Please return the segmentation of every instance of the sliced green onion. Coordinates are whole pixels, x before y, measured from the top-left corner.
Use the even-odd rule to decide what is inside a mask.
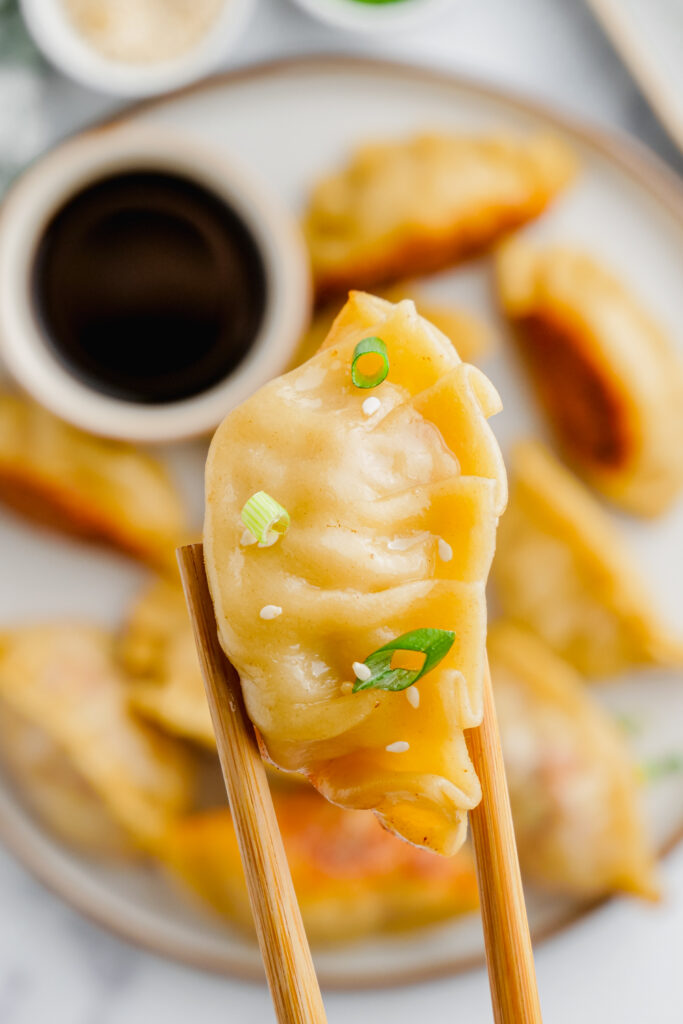
[[[378,337],[372,336],[363,339],[355,346],[351,368],[351,375],[353,383],[356,387],[365,389],[377,387],[387,377],[389,370],[389,362],[385,343]],[[381,367],[373,374],[364,374],[357,364],[361,358],[368,355],[378,355],[382,361]]]
[[[404,634],[389,642],[366,658],[364,663],[373,673],[367,680],[357,679],[352,692],[373,688],[392,691],[405,690],[437,666],[450,650],[454,641],[455,633],[451,631],[431,628],[421,628]],[[394,651],[415,651],[425,654],[425,661],[419,670],[390,667]]]
[[[290,524],[290,517],[286,509],[264,491],[260,491],[252,495],[241,510],[241,520],[262,548],[271,546],[283,535],[287,532]]]

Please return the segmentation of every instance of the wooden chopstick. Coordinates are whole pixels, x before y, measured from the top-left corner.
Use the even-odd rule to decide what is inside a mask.
[[[469,814],[474,846],[491,995],[495,1024],[538,1024],[542,1021],[531,942],[522,885],[489,668],[487,663],[484,681],[484,714],[481,726],[466,733],[470,755],[482,789],[482,802]]]
[[[218,641],[215,616],[205,573],[202,544],[195,544],[177,549],[177,557],[208,699],[222,769],[243,865],[260,948],[277,1018],[280,1024],[325,1024],[326,1016],[272,801],[265,770],[259,751],[254,730],[244,707],[239,677],[224,655]]]
[[[291,878],[255,733],[244,706],[239,677],[225,656],[218,641],[214,611],[205,574],[202,544],[196,544],[177,549],[178,563],[205,684],[220,759],[239,845],[259,942],[278,1021],[282,1024],[325,1024],[325,1012]],[[475,852],[491,993],[496,1024],[542,1024],[531,944],[488,664],[484,681],[484,714],[481,726],[466,733],[469,751],[482,788],[482,801],[470,814]]]

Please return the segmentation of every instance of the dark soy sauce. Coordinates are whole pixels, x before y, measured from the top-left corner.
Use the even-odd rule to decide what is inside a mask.
[[[102,392],[131,402],[166,403],[193,396],[211,387],[237,367],[254,342],[262,322],[266,301],[266,277],[261,255],[252,236],[238,216],[215,195],[188,178],[147,170],[122,173],[92,183],[66,202],[50,221],[37,250],[33,282],[38,316],[54,350],[64,365],[75,375]]]

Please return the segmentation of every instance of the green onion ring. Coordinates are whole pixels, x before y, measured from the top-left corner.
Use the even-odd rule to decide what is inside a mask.
[[[351,375],[353,383],[356,387],[364,389],[374,388],[384,381],[389,371],[389,361],[385,343],[378,337],[371,336],[363,339],[355,346],[351,367]],[[382,367],[373,375],[364,374],[357,366],[358,360],[363,356],[370,354],[379,355],[383,362]]]
[[[406,689],[436,667],[449,652],[455,639],[455,633],[451,631],[431,628],[421,628],[406,633],[389,642],[366,658],[364,663],[372,672],[372,676],[365,681],[357,679],[353,689],[353,693],[370,688],[392,691],[398,691]],[[394,652],[399,650],[425,653],[425,660],[420,670],[390,667]]]
[[[279,538],[287,532],[290,524],[290,517],[286,509],[264,491],[259,491],[252,495],[241,510],[241,519],[249,532],[255,539],[261,548],[272,546]]]

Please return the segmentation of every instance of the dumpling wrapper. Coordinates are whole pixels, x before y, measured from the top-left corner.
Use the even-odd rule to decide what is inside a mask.
[[[355,152],[344,169],[320,181],[314,188],[303,224],[310,251],[317,299],[321,301],[355,288],[372,288],[406,278],[440,270],[491,245],[509,231],[538,216],[573,177],[577,161],[562,139],[546,135],[526,137],[475,137],[423,134],[396,141],[366,145]]]
[[[654,665],[683,666],[683,641],[673,636],[662,620],[613,521],[585,487],[537,441],[519,443],[512,455],[510,504],[500,526],[492,576],[500,606],[506,616],[536,633],[559,655],[587,676],[599,678],[617,674],[635,666]]]
[[[669,507],[683,486],[683,363],[663,330],[640,305],[632,292],[602,266],[582,252],[560,247],[537,250],[521,239],[502,246],[497,258],[498,288],[503,309],[514,328],[518,346],[543,409],[566,456],[588,482],[615,503],[636,514],[653,517]]]
[[[178,492],[161,463],[133,446],[92,436],[63,422],[35,403],[18,396],[0,395],[0,500],[35,521],[85,539],[103,542],[160,568],[175,570],[174,548],[186,539],[189,527]]]
[[[146,849],[155,844],[174,816],[188,812],[191,801],[194,776],[192,763],[178,743],[141,723],[128,712],[126,684],[114,661],[112,637],[98,626],[65,624],[21,627],[0,635],[0,718],[4,723],[3,756],[28,801],[43,819],[67,839],[97,852],[119,852],[127,836],[134,846]]]
[[[466,833],[466,812],[480,800],[480,787],[468,755],[463,730],[481,722],[486,620],[485,583],[494,549],[497,520],[506,500],[503,459],[485,418],[500,410],[499,396],[481,372],[460,361],[449,340],[419,316],[409,300],[396,304],[354,292],[334,324],[323,349],[300,368],[267,384],[224,420],[212,442],[206,469],[205,561],[223,648],[240,675],[247,708],[271,760],[284,769],[304,773],[326,798],[344,807],[374,810],[384,825],[415,844],[449,855],[459,848]],[[421,706],[413,708],[403,693],[371,690],[350,694],[341,687],[354,679],[352,666],[398,635],[422,627],[456,630],[455,642],[445,660],[418,684]],[[240,511],[250,496],[263,488],[284,506],[292,517],[288,533],[272,547],[243,546]],[[371,391],[353,387],[350,373],[355,345],[369,335],[384,339],[391,363],[388,379]],[[367,417],[361,407],[370,394],[381,402],[380,409]],[[259,614],[267,604],[283,608],[280,617],[266,621]],[[438,537],[451,545],[451,561],[438,558]],[[409,742],[409,750],[399,753],[386,748],[397,742]]]
[[[328,804],[310,789],[274,793],[274,803],[308,938],[316,944],[340,942],[388,931],[419,927],[475,910],[479,903],[472,852],[465,846],[454,858],[438,858],[401,842],[383,830],[370,812],[349,812]],[[172,872],[222,915],[252,933],[253,925],[236,837],[228,809],[191,815],[172,823],[160,854]]]
[[[149,588],[135,605],[118,647],[118,654],[130,679],[128,690],[131,705],[138,713],[174,734],[189,739],[215,750],[215,739],[186,604],[179,583],[161,578]]]
[[[652,898],[658,895],[655,860],[641,814],[639,786],[618,726],[592,697],[580,676],[531,635],[508,623],[494,623],[489,632],[488,649],[520,861],[524,875],[553,889],[590,899],[617,889]]]
[[[453,344],[462,361],[473,362],[488,354],[492,343],[491,333],[483,322],[468,312],[425,294],[421,285],[413,282],[402,282],[392,287],[381,289],[379,296],[393,302],[397,302],[407,298],[413,299],[418,313],[440,330]],[[320,306],[314,313],[308,329],[301,341],[291,365],[296,366],[313,355],[322,345],[345,301],[345,297]]]

